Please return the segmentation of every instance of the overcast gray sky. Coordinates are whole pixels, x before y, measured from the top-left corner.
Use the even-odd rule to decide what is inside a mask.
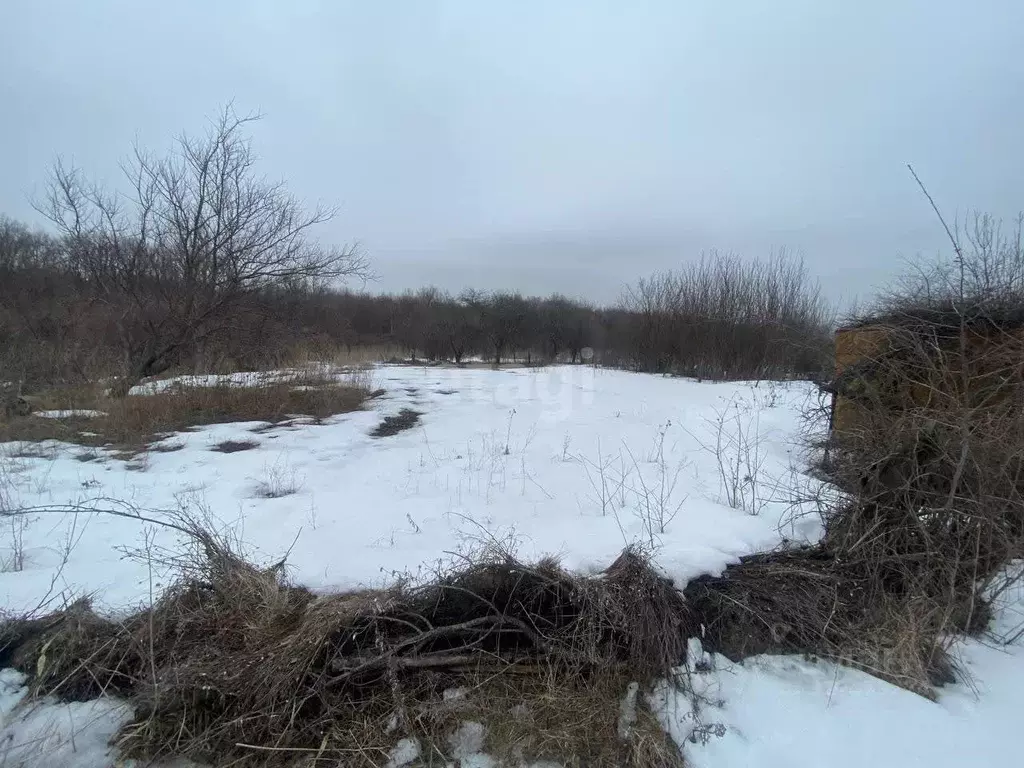
[[[901,258],[934,254],[945,247],[937,225],[904,166],[911,161],[950,217],[980,208],[1008,218],[1024,206],[1019,193],[1024,171],[1024,58],[1020,50],[1024,13],[1022,0],[799,0],[745,1],[461,0],[290,0],[0,0],[0,212],[38,222],[28,202],[58,152],[98,177],[117,181],[117,165],[135,137],[157,149],[182,129],[197,130],[228,101],[266,115],[253,134],[267,174],[287,179],[296,195],[341,206],[341,214],[323,232],[325,239],[363,242],[387,291],[421,286],[507,288],[615,299],[624,281],[696,258],[703,249],[731,250],[753,259],[780,247],[801,253],[832,296],[864,294],[891,275]]]

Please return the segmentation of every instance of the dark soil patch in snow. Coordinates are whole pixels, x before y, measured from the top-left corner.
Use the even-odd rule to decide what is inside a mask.
[[[178,441],[164,441],[151,445],[149,448],[150,451],[158,453],[170,453],[179,451],[185,448],[185,443]]]
[[[250,440],[225,440],[214,445],[210,450],[222,453],[232,453],[252,450],[258,447],[259,442]]]
[[[404,431],[413,428],[418,422],[422,413],[405,407],[397,415],[385,417],[383,421],[369,434],[373,437],[381,437],[392,436]]]

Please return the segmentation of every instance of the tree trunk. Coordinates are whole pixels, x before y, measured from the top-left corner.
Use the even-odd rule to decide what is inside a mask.
[[[129,367],[129,373],[115,381],[110,390],[111,397],[122,398],[127,396],[130,390],[145,378],[158,375],[170,369],[173,364],[172,355],[178,346],[174,345],[154,354],[149,355]]]

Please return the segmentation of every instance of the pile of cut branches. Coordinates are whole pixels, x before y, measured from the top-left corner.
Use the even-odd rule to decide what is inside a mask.
[[[569,574],[551,560],[527,566],[506,553],[490,551],[423,584],[398,583],[390,589],[322,595],[288,584],[280,567],[257,569],[199,527],[193,531],[201,553],[190,571],[149,609],[116,621],[98,616],[84,600],[48,617],[9,622],[2,628],[2,666],[15,666],[29,675],[34,693],[81,701],[113,693],[131,702],[136,716],[117,737],[121,755],[153,759],[174,755],[220,764],[236,760],[259,765],[312,754],[378,765],[386,749],[388,727],[419,733],[425,728],[424,713],[439,707],[445,691],[502,680],[530,678],[521,691],[542,685],[585,697],[588,688],[606,690],[609,679],[624,687],[606,702],[614,714],[626,685],[666,675],[684,658],[690,615],[679,592],[636,551],[626,550],[605,573],[586,578]],[[552,758],[549,745],[535,745],[533,759]]]

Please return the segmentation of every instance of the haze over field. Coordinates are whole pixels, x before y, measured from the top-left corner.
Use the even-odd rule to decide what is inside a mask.
[[[28,200],[57,152],[73,158],[92,176],[112,179],[133,137],[158,150],[177,129],[199,130],[226,100],[267,115],[254,136],[267,173],[287,179],[295,193],[341,206],[326,239],[363,241],[381,279],[370,288],[395,292],[432,283],[455,292],[466,286],[541,294],[559,291],[605,303],[636,276],[696,258],[702,249],[717,248],[760,258],[779,246],[802,252],[833,298],[866,294],[897,271],[899,258],[936,254],[946,243],[904,165],[913,163],[949,216],[978,208],[1008,219],[1018,210],[1017,185],[1024,172],[1024,156],[1018,149],[1024,64],[1018,50],[1024,7],[1014,0],[829,3],[801,0],[772,3],[535,1],[499,4],[459,0],[401,3],[251,1],[139,3],[122,0],[6,0],[0,19],[0,102],[3,113],[0,210],[18,219],[35,217]]]

